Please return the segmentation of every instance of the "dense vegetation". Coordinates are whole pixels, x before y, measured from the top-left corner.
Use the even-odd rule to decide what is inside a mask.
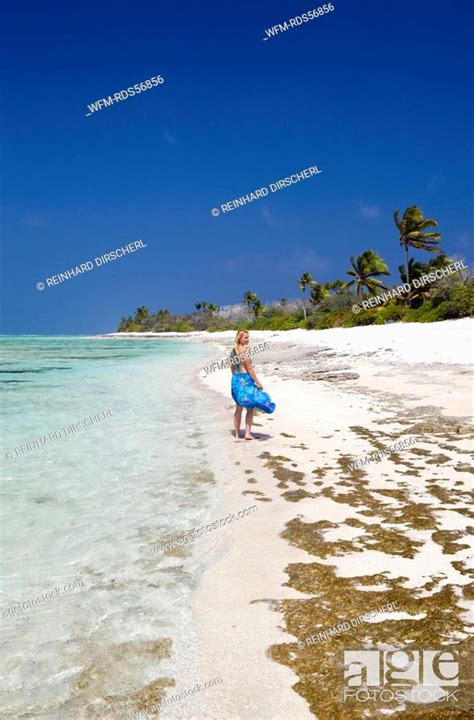
[[[230,329],[285,330],[297,328],[318,329],[398,322],[430,322],[474,315],[474,279],[471,272],[464,270],[436,280],[417,289],[412,286],[410,292],[384,302],[376,307],[361,310],[356,314],[351,310],[354,303],[361,307],[363,301],[381,294],[400,284],[410,283],[435,270],[440,270],[454,262],[439,248],[440,234],[426,229],[438,226],[435,220],[423,217],[421,209],[412,205],[400,219],[398,209],[393,216],[399,235],[399,242],[404,251],[404,263],[398,267],[400,280],[387,285],[385,280],[390,274],[387,263],[370,248],[356,258],[350,257],[350,267],[346,273],[350,279],[345,281],[339,279],[324,283],[317,283],[308,272],[298,279],[298,286],[302,293],[301,301],[282,300],[264,305],[254,291],[245,292],[242,304],[219,309],[217,305],[203,301],[195,304],[195,312],[185,315],[174,315],[166,309],[153,314],[144,306],[137,309],[134,316],[122,317],[117,332],[187,332],[195,330],[217,331]],[[438,254],[427,263],[415,262],[408,257],[410,247]],[[306,289],[310,289],[309,299],[306,296]]]

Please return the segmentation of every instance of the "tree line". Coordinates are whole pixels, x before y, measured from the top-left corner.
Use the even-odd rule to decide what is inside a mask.
[[[349,316],[351,297],[362,298],[379,294],[387,289],[384,278],[390,275],[387,263],[373,249],[367,249],[357,257],[351,256],[346,280],[338,279],[319,284],[309,272],[304,272],[296,283],[302,294],[301,307],[289,311],[290,301],[284,298],[272,305],[264,305],[255,292],[250,290],[243,295],[242,306],[247,315],[227,322],[218,316],[220,309],[216,304],[205,301],[195,302],[195,313],[188,315],[174,315],[168,310],[160,310],[152,316],[145,306],[138,308],[134,316],[122,317],[118,328],[118,332],[154,330],[190,331],[194,329],[221,330],[244,326],[253,316],[253,326],[259,329],[289,329],[293,327],[319,328],[365,324],[399,320],[415,320],[430,321],[473,314],[472,276],[459,278],[447,283],[435,283],[433,287],[412,290],[404,300],[397,300],[375,311],[366,311],[356,318]],[[398,268],[402,282],[407,283],[434,269],[446,267],[452,261],[440,248],[441,234],[431,229],[439,225],[433,218],[425,218],[422,211],[416,204],[406,209],[401,218],[399,210],[394,210],[393,217],[398,234],[398,241],[403,253],[403,262]],[[438,255],[427,263],[415,262],[410,256],[410,250],[421,250]],[[308,288],[311,311],[309,318],[306,295]],[[432,303],[422,312],[415,313],[424,303]],[[451,291],[446,293],[446,285]]]

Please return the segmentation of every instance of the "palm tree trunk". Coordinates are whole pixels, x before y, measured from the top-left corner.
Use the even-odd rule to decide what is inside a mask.
[[[409,283],[410,281],[409,276],[409,272],[408,253],[408,245],[406,244],[404,245],[405,253],[405,266],[406,278],[406,282]]]
[[[303,297],[303,307],[304,317],[305,321],[307,319],[306,312],[305,303],[304,294],[305,290],[302,291]]]

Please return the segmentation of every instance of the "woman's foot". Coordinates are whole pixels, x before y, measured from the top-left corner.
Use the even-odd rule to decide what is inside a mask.
[[[255,438],[251,435],[247,435],[246,433],[245,438],[245,440],[252,440]]]

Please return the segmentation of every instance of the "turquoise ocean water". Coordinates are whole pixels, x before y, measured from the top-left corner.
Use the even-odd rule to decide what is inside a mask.
[[[151,548],[208,520],[217,495],[212,470],[216,455],[214,417],[195,376],[216,354],[208,346],[172,340],[14,337],[2,339],[2,355],[1,522],[2,565],[0,591],[2,650],[1,718],[123,718],[133,707],[129,699],[159,676],[158,666],[169,638],[187,631],[187,598],[197,584],[201,566],[198,545],[168,555],[155,555]],[[30,608],[22,606],[11,618],[8,610],[57,588],[63,588],[80,580],[76,588]],[[66,436],[63,428],[110,409],[111,416]],[[21,455],[15,448],[55,432],[61,437]]]

